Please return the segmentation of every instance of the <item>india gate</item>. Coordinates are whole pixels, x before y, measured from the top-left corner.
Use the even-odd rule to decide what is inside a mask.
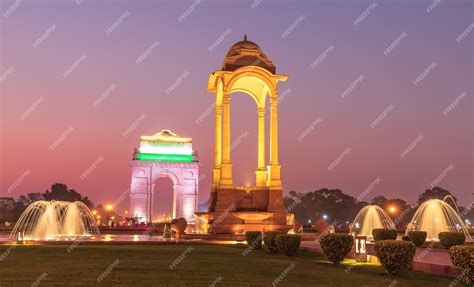
[[[276,67],[257,44],[249,41],[245,35],[243,40],[232,45],[225,58],[221,69],[211,74],[208,81],[207,91],[215,94],[215,141],[214,164],[209,208],[207,213],[196,213],[196,222],[203,232],[218,233],[243,233],[247,231],[265,231],[276,230],[285,232],[292,228],[293,216],[287,212],[283,204],[282,185],[280,174],[281,168],[278,156],[278,82],[287,80],[288,76],[277,74]],[[231,153],[231,124],[230,120],[231,106],[231,95],[236,92],[241,92],[250,96],[256,103],[258,119],[258,163],[255,173],[255,185],[242,187],[233,184],[233,175]],[[270,109],[270,120],[269,157],[266,157],[265,119],[266,109]],[[269,107],[266,107],[268,97]]]

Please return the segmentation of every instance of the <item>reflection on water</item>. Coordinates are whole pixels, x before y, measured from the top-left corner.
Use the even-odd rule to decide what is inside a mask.
[[[174,241],[174,239],[167,239],[162,236],[153,236],[141,234],[102,234],[98,236],[80,237],[70,237],[58,239],[47,240],[52,242],[67,241],[74,241],[95,242],[136,242],[140,241],[151,242],[155,242]],[[0,242],[5,241],[12,241],[7,234],[0,234]],[[30,240],[30,242],[41,241],[39,240]]]

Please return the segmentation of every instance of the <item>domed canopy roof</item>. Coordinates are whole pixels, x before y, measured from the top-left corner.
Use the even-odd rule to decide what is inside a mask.
[[[258,66],[265,69],[274,74],[276,74],[276,67],[269,58],[265,55],[260,47],[255,43],[247,40],[246,34],[243,41],[240,41],[231,46],[224,60],[222,70],[227,71],[233,71],[241,67],[248,66]]]

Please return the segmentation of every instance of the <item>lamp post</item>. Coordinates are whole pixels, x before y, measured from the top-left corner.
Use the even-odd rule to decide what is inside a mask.
[[[367,254],[366,247],[367,237],[365,236],[355,236],[355,258],[357,262],[367,262]]]
[[[109,212],[113,210],[113,206],[109,204],[110,205],[106,205],[106,223],[109,227],[110,226],[109,217]]]

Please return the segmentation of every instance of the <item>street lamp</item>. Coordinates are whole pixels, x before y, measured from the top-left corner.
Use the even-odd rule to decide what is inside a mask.
[[[396,212],[396,207],[392,206],[389,207],[389,212],[393,214]]]

